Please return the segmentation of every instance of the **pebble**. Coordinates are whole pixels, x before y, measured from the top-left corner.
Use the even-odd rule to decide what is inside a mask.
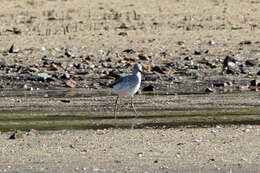
[[[137,153],[137,155],[139,158],[143,157],[143,153],[141,152],[139,153]]]
[[[250,66],[254,66],[258,65],[258,59],[249,59],[251,60],[247,60],[245,63],[245,65]]]
[[[160,67],[158,66],[156,66],[152,68],[152,71],[158,72],[159,73],[164,74],[164,70]]]
[[[207,87],[205,90],[205,92],[210,93],[210,92],[214,92],[214,89],[210,87]]]
[[[250,81],[251,86],[259,86],[260,84],[260,79],[255,79]]]
[[[149,61],[150,59],[147,55],[143,54],[139,54],[138,56],[140,60],[142,60]]]
[[[233,58],[229,56],[226,56],[225,60],[223,62],[223,66],[226,67],[231,68],[235,67],[236,63],[236,60]]]
[[[188,56],[184,58],[185,61],[189,61],[193,59],[192,57]]]
[[[24,139],[25,136],[24,135],[20,130],[16,130],[9,138],[10,139]]]
[[[195,139],[191,141],[195,143],[199,143],[202,142],[198,139]]]
[[[253,43],[249,40],[246,40],[239,43],[241,45],[248,45]]]
[[[211,40],[207,43],[210,45],[215,45],[216,44],[214,40]]]
[[[119,32],[118,35],[121,36],[127,36],[128,35],[127,32]]]
[[[65,54],[67,57],[71,57],[74,58],[76,56],[72,53],[73,52],[68,49],[65,49]]]
[[[76,82],[74,80],[70,79],[71,80],[67,80],[65,83],[67,87],[74,88],[76,86]]]
[[[135,50],[131,49],[126,49],[121,52],[126,53],[130,53],[131,54],[137,52]]]
[[[151,84],[149,85],[144,87],[143,90],[144,91],[154,91],[155,89],[155,87]]]
[[[38,77],[44,80],[48,80],[47,79],[52,77],[52,76],[46,73],[40,73],[36,75],[38,76]]]
[[[8,52],[11,53],[19,53],[19,49],[18,48],[14,48],[14,44],[12,44]]]
[[[92,170],[95,172],[101,171],[100,170],[100,169],[96,167],[95,166]]]

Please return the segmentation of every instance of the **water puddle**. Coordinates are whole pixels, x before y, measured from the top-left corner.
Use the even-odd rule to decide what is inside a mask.
[[[140,105],[138,111],[140,114],[137,118],[132,111],[120,110],[116,120],[111,109],[105,106],[101,109],[94,110],[90,107],[86,108],[86,104],[91,104],[91,100],[76,99],[78,98],[98,98],[103,97],[102,99],[92,100],[96,107],[101,106],[100,102],[110,102],[111,98],[105,96],[112,96],[111,90],[89,90],[81,88],[74,89],[40,90],[31,91],[25,90],[4,90],[0,91],[0,101],[5,102],[9,97],[12,101],[11,106],[2,103],[0,114],[0,131],[8,131],[16,129],[24,130],[35,129],[39,130],[84,129],[126,128],[168,128],[187,125],[200,126],[213,126],[219,124],[260,124],[260,107],[254,104],[258,102],[257,98],[253,103],[244,101],[244,98],[249,98],[249,102],[256,95],[249,91],[243,91],[246,97],[239,92],[233,90],[233,93],[222,91],[218,91],[217,93],[213,93],[216,98],[216,102],[211,100],[204,102],[210,95],[204,92],[181,92],[167,91],[141,92],[147,99],[155,99],[151,103],[156,102],[161,99],[161,106],[154,106],[147,104],[145,99],[141,102],[147,105]],[[65,98],[68,102],[64,103],[56,99],[55,103],[60,102],[57,106],[48,103],[48,100],[54,98]],[[174,105],[166,108],[163,104],[168,99],[172,101],[167,103]],[[228,103],[223,102],[227,100],[232,100],[239,97],[238,102]],[[46,100],[45,107],[40,107],[42,98]],[[205,107],[209,102],[213,102],[209,107]],[[20,107],[16,104],[19,100]],[[203,102],[198,102],[199,98]],[[67,106],[65,110],[63,106]],[[191,104],[192,100],[195,103]],[[19,98],[18,100],[13,98]],[[40,106],[33,109],[36,106]]]
[[[111,113],[105,112],[92,112],[94,113],[84,111],[75,113],[74,114],[70,111],[59,111],[54,113],[53,111],[32,111],[34,112],[26,111],[9,111],[0,112],[0,131],[8,131],[16,129],[25,130],[33,129],[42,130],[57,130],[68,129],[72,130],[95,129],[118,128],[167,128],[190,125],[195,126],[213,126],[219,124],[260,124],[260,108],[252,108],[251,110],[245,109],[232,109],[213,109],[205,110],[199,109],[191,111],[191,110],[159,110],[140,111],[141,115],[137,117],[133,115],[133,112],[126,112],[120,113],[116,119],[114,117]]]

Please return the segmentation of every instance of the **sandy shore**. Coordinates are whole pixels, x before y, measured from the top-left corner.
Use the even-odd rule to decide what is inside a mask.
[[[244,126],[219,126],[207,128],[191,128],[187,127],[164,129],[114,129],[96,130],[74,131],[48,131],[25,134],[22,138],[13,140],[8,138],[12,133],[2,133],[0,136],[0,161],[0,172],[103,172],[242,172],[260,172],[260,150],[259,146],[260,132],[260,126],[242,125]]]

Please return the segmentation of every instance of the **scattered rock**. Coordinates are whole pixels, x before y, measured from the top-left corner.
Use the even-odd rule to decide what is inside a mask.
[[[119,32],[119,34],[117,35],[122,36],[127,36],[128,35],[127,32]]]
[[[65,54],[67,57],[71,57],[74,58],[76,56],[72,53],[73,52],[68,49],[65,49]]]
[[[20,130],[16,130],[9,138],[10,139],[24,139],[25,137],[25,136]]]
[[[13,32],[15,34],[21,34],[22,33],[21,29],[16,28],[15,26],[13,29],[8,29],[5,31],[9,32]]]
[[[110,71],[108,75],[109,76],[110,76],[117,79],[121,77],[118,72],[112,71]]]
[[[14,44],[12,44],[8,52],[11,53],[19,53],[19,49],[18,48],[14,48]]]
[[[46,73],[41,73],[37,74],[38,77],[43,79],[44,80],[51,79],[52,76]]]
[[[150,60],[149,56],[148,56],[144,54],[139,54],[138,57],[141,61],[142,60],[149,61]]]
[[[26,134],[28,136],[35,135],[37,132],[37,130],[33,129],[31,129],[27,131]]]
[[[243,67],[242,67],[241,66],[240,70],[242,74],[246,74],[249,75],[253,73],[248,69]]]
[[[210,92],[214,92],[214,89],[209,87],[208,86],[205,90],[205,92],[210,93]]]
[[[246,40],[239,43],[241,45],[248,45],[253,43],[249,40]]]
[[[139,158],[143,157],[143,153],[141,152],[139,153],[137,153],[137,155]]]
[[[184,58],[185,61],[189,61],[193,59],[192,57],[188,56]]]
[[[211,40],[207,43],[210,45],[215,45],[215,41],[213,40]]]
[[[227,56],[226,57],[223,62],[223,67],[225,68],[226,67],[231,68],[235,67],[236,63],[236,60],[234,58]]]
[[[144,87],[143,90],[144,91],[154,91],[155,89],[155,87],[154,86],[150,84],[150,85]]]
[[[61,99],[60,101],[64,103],[70,103],[70,100],[66,99]]]
[[[201,51],[199,51],[195,50],[194,53],[194,55],[201,55]]]
[[[130,53],[131,54],[136,52],[132,49],[127,49],[122,52],[124,53]]]
[[[228,74],[233,74],[231,75],[238,74],[239,74],[236,70],[232,69],[227,69],[226,72]]]
[[[254,79],[256,80],[251,80],[250,82],[251,86],[260,86],[260,79]]]
[[[129,27],[129,25],[124,23],[123,23],[118,27],[116,28],[121,29],[128,29]]]
[[[195,139],[191,141],[195,143],[199,143],[202,142],[198,139]]]
[[[71,80],[67,80],[65,83],[67,87],[74,88],[76,86],[76,82],[74,80],[70,79]]]
[[[258,65],[258,59],[249,59],[251,60],[248,60],[244,63],[248,66],[254,66]]]
[[[165,71],[163,70],[164,69],[158,66],[156,66],[152,68],[152,71],[159,72],[157,73],[165,74]]]

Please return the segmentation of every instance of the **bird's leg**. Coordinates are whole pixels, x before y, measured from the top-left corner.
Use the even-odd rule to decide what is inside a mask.
[[[138,115],[134,106],[133,101],[133,96],[131,96],[131,105],[134,110],[134,111],[136,115],[137,117]]]
[[[116,116],[117,104],[119,97],[118,95],[115,102],[114,111],[114,116],[116,120]]]

